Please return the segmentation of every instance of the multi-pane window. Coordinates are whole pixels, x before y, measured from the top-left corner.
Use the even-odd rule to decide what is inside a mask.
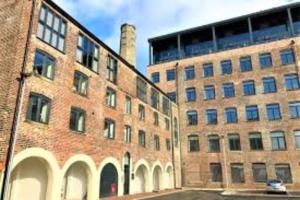
[[[290,183],[294,182],[292,180],[292,176],[290,168],[290,165],[288,164],[276,164],[275,166],[275,170],[277,178],[277,179],[281,180],[285,183]]]
[[[175,74],[176,76],[175,71],[174,69],[170,69],[172,70],[167,70],[166,73],[166,77],[167,81],[171,81],[175,80]]]
[[[224,181],[222,179],[222,168],[220,163],[210,163],[211,180],[213,182],[220,182]]]
[[[248,80],[250,81],[243,81],[243,87],[244,95],[246,96],[255,95],[256,93],[255,86],[255,82],[252,80]]]
[[[213,65],[212,63],[205,63],[207,64],[203,64],[203,77],[210,77],[214,76]]]
[[[267,112],[267,116],[268,120],[277,120],[281,119],[280,105],[278,104],[269,104],[267,105],[266,106]]]
[[[273,93],[277,92],[276,81],[274,77],[266,77],[268,78],[263,78],[264,93]]]
[[[231,60],[223,60],[225,61],[221,61],[221,71],[222,75],[231,74],[232,74],[232,64]]]
[[[217,124],[218,122],[217,114],[217,110],[215,109],[209,109],[207,110],[206,111],[206,116],[207,124]]]
[[[48,124],[49,120],[50,108],[51,100],[45,96],[32,93],[31,92],[29,99],[28,109],[27,114],[27,119],[33,121]]]
[[[267,181],[267,174],[266,165],[263,163],[253,163],[252,165],[253,177],[255,182],[263,182],[263,183]]]
[[[238,121],[237,113],[237,109],[235,108],[227,108],[225,109],[226,121],[228,123],[237,123]]]
[[[156,126],[160,125],[159,124],[159,116],[157,112],[153,112],[154,124]]]
[[[109,119],[105,119],[104,126],[104,137],[110,139],[114,139],[115,137],[115,122],[113,120]]]
[[[209,136],[208,137],[208,145],[209,143],[208,148],[209,152],[220,152],[220,139],[218,135],[211,135]]]
[[[87,95],[88,81],[88,77],[84,74],[78,71],[75,71],[74,76],[73,86],[73,90],[74,92],[84,96]]]
[[[165,115],[169,115],[170,113],[170,102],[168,98],[164,97],[162,99],[162,110]]]
[[[131,143],[131,127],[127,125],[125,125],[124,130],[124,141],[127,143]]]
[[[106,105],[110,107],[114,107],[112,108],[116,107],[116,93],[113,89],[109,88],[107,88],[106,93]]]
[[[188,125],[197,125],[198,121],[198,118],[197,111],[191,110],[192,111],[187,111],[187,115]]]
[[[196,101],[196,92],[195,88],[187,88],[186,91],[186,100],[187,102],[191,102]]]
[[[137,97],[141,100],[145,102],[147,102],[147,83],[143,80],[141,78],[137,77],[136,81],[136,85]]]
[[[33,66],[33,70],[34,74],[42,76],[48,79],[52,80],[54,79],[55,65],[55,60],[49,55],[43,52],[37,50],[35,56],[34,64]]]
[[[116,59],[109,55],[107,58],[107,80],[108,80],[113,83],[116,83],[117,81],[118,64],[118,61]]]
[[[85,111],[79,108],[73,107],[72,106],[71,110],[69,126],[71,130],[72,130],[80,132],[84,132],[85,130],[85,115],[86,117]]]
[[[138,110],[139,120],[144,121],[145,121],[145,107],[143,105],[139,105],[138,108]]]
[[[177,97],[176,92],[169,92],[171,93],[167,93],[167,95],[170,99],[172,101],[176,103],[177,101]]]
[[[79,34],[77,48],[76,55],[76,59],[77,61],[85,66],[95,72],[98,72],[99,60],[99,47],[87,37],[82,35],[83,34]]]
[[[250,133],[249,136],[250,149],[253,150],[263,150],[263,144],[262,137],[261,133],[257,133],[259,132],[255,133]]]
[[[199,137],[196,135],[190,135],[192,136],[188,136],[189,152],[198,152],[200,150],[199,141]]]
[[[291,49],[285,49],[287,50],[283,50],[280,52],[281,64],[283,65],[294,64],[295,62],[295,58],[294,51]]]
[[[290,118],[294,119],[299,118],[300,118],[300,103],[299,101],[297,102],[290,102],[289,105],[289,112]]]
[[[160,150],[160,139],[158,135],[156,135],[155,134],[154,139],[155,150],[158,151]]]
[[[295,90],[300,88],[300,83],[299,78],[297,74],[288,74],[290,75],[285,75],[285,84],[286,90]]]
[[[235,97],[233,96],[235,96],[235,92],[234,85],[233,83],[224,83],[223,86],[223,93],[225,98]]]
[[[128,96],[126,96],[125,101],[125,113],[127,114],[131,114],[132,107],[131,98]]]
[[[170,151],[171,149],[171,143],[170,139],[166,139],[166,147],[167,151]]]
[[[153,88],[151,88],[151,106],[156,109],[159,109],[159,95],[158,91]]]
[[[240,138],[239,134],[228,134],[228,138],[229,148],[231,151],[240,151],[241,149]]]
[[[272,150],[286,150],[286,143],[285,136],[283,132],[272,132],[271,135]]]
[[[186,67],[185,70],[185,80],[191,80],[195,78],[195,71],[194,66],[188,66],[190,67]]]
[[[159,72],[156,72],[151,74],[151,79],[153,83],[159,83],[160,81],[160,76]]]
[[[139,145],[143,147],[146,147],[146,133],[144,131],[140,130],[138,134],[138,137]]]
[[[245,57],[240,58],[240,66],[241,72],[253,71],[252,70],[252,64],[251,57],[249,56]]]
[[[65,47],[65,41],[67,25],[66,21],[61,17],[53,12],[50,8],[45,5],[42,5],[39,18],[38,28],[37,33],[37,37],[49,44],[55,48],[61,51],[64,51]]]
[[[264,54],[260,54],[259,57],[260,67],[263,69],[267,68],[272,67],[272,58],[271,53],[262,53]]]
[[[296,149],[300,149],[300,130],[295,130],[297,131],[294,131],[295,142],[296,148]]]
[[[165,118],[165,128],[166,130],[170,130],[170,120],[167,118]]]
[[[237,163],[233,164],[231,164],[231,173],[232,183],[244,183],[245,181],[244,173],[244,169],[243,164]]]
[[[251,106],[246,106],[246,117],[247,121],[259,121],[259,111],[257,105],[253,105]]]
[[[209,86],[204,86],[204,99],[206,100],[215,99],[215,89],[213,85],[207,85]]]

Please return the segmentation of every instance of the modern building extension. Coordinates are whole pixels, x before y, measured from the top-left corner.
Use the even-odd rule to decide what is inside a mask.
[[[148,69],[148,77],[159,87],[168,94],[171,99],[179,105],[179,119],[182,167],[182,185],[187,187],[242,189],[253,189],[264,188],[266,180],[277,178],[282,179],[290,189],[300,189],[300,87],[299,81],[300,67],[300,4],[295,3],[289,5],[194,28],[149,39],[149,47],[150,62]]]
[[[0,2],[0,48],[1,83],[0,98],[0,168],[3,181],[2,198],[12,200],[39,200],[80,199],[95,200],[103,197],[132,194],[181,187],[181,169],[177,104],[171,102],[163,91],[135,69],[135,27],[125,23],[121,28],[120,54],[115,52],[68,14],[50,0],[9,0]]]

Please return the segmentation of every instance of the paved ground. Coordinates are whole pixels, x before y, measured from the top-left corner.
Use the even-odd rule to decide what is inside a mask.
[[[288,197],[285,195],[281,195],[275,198],[276,197],[255,197],[251,196],[251,197],[228,196],[224,196],[220,195],[220,192],[213,192],[195,191],[184,191],[186,192],[181,192],[163,196],[161,196],[153,198],[149,198],[148,200],[300,200],[300,198],[294,198]]]

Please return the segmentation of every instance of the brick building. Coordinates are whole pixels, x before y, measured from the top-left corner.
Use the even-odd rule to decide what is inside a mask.
[[[289,5],[199,27],[194,28],[149,39],[150,64],[148,68],[148,77],[159,87],[169,95],[172,100],[178,102],[179,114],[182,167],[182,184],[187,187],[242,189],[263,189],[267,179],[282,178],[289,189],[299,189],[300,185],[300,89],[299,79],[300,69],[300,3]]]
[[[0,163],[1,170],[8,186],[5,199],[16,200],[98,199],[100,197],[129,194],[181,187],[181,169],[178,120],[178,109],[176,104],[171,102],[165,93],[135,69],[135,38],[133,26],[126,24],[122,25],[121,50],[120,56],[68,14],[50,0],[9,0],[0,2],[0,46],[1,86],[0,95]],[[9,152],[13,152],[12,162],[10,162]],[[6,171],[5,166],[10,167]]]

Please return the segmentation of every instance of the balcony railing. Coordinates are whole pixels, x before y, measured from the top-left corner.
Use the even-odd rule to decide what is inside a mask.
[[[294,30],[296,34],[300,34],[300,21],[296,22],[294,24]]]
[[[286,25],[278,25],[280,26],[276,26],[268,28],[263,29],[256,31],[253,32],[253,38],[255,43],[261,43],[261,42],[277,40],[291,36],[288,30]]]
[[[242,47],[250,45],[250,35],[249,33],[245,33],[243,34],[235,35],[223,38],[221,38],[217,40],[218,45],[218,49],[221,50],[231,49],[235,48]]]
[[[162,51],[154,54],[154,63],[158,63],[167,61],[174,60],[178,58],[178,50],[176,49],[171,49],[173,50]]]
[[[182,52],[182,56],[185,57],[189,57],[197,55],[201,55],[208,54],[214,51],[214,46],[213,41],[206,41],[208,42],[204,42],[188,45],[184,47],[184,51]]]

